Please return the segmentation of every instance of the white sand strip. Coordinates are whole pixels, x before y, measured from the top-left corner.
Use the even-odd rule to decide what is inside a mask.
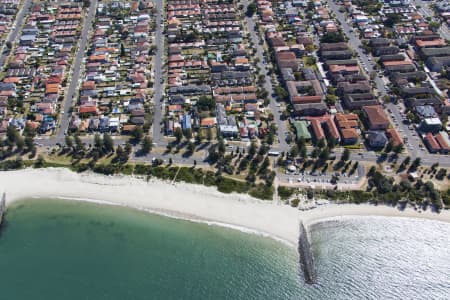
[[[159,214],[185,219],[202,221],[211,224],[239,229],[255,233],[259,233],[287,242],[291,245],[296,245],[298,238],[299,211],[284,205],[275,205],[269,201],[260,201],[245,195],[233,194],[229,195],[218,192],[216,189],[198,185],[179,183],[175,185],[159,180],[152,180],[148,182],[142,179],[129,176],[106,176],[89,173],[79,174],[63,168],[49,168],[45,169],[29,169],[17,171],[0,172],[0,191],[7,191],[7,205],[14,201],[26,198],[67,198],[113,204],[147,210]]]
[[[439,214],[428,211],[420,213],[410,208],[403,211],[383,205],[375,206],[366,204],[360,205],[345,204],[341,205],[331,204],[320,206],[312,210],[303,212],[285,205],[278,205],[271,202],[258,200],[246,195],[234,194],[229,195],[218,192],[215,188],[189,184],[179,183],[175,185],[159,180],[153,179],[148,182],[142,179],[129,176],[106,176],[90,173],[83,173],[79,174],[63,168],[49,168],[45,169],[29,169],[16,171],[0,172],[0,192],[7,191],[7,204],[24,198],[52,198],[71,199],[96,202],[100,204],[111,204],[142,209],[150,212],[182,219],[199,221],[215,225],[228,227],[253,233],[258,233],[284,241],[293,246],[298,243],[299,221],[303,220],[309,224],[331,217],[355,215],[362,216],[392,216],[424,218],[450,222],[450,211],[445,211]]]

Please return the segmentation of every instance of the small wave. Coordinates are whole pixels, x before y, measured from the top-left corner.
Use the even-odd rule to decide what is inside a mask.
[[[182,213],[178,213],[174,211],[171,211],[156,209],[149,208],[136,205],[128,205],[123,203],[119,203],[103,200],[92,199],[88,198],[72,197],[67,197],[59,196],[55,199],[74,201],[87,202],[102,205],[108,205],[120,207],[124,207],[146,212],[151,214],[155,214],[161,216],[168,217],[174,219],[192,222],[205,224],[211,226],[216,226],[236,230],[245,233],[252,234],[267,238],[270,238],[274,240],[290,247],[297,247],[293,243],[279,237],[263,231],[261,231],[243,226],[232,224],[216,221],[209,220],[194,216],[188,216]],[[35,198],[41,198],[39,197],[32,197]]]

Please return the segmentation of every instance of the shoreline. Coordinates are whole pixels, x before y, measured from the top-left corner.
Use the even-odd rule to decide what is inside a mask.
[[[91,173],[76,173],[64,168],[48,168],[44,169],[27,169],[12,171],[0,172],[0,192],[6,191],[7,196],[6,207],[17,201],[29,199],[55,199],[74,200],[126,207],[173,218],[230,228],[271,238],[293,247],[297,246],[298,238],[299,211],[284,205],[277,205],[269,201],[259,200],[243,194],[224,194],[211,187],[182,183],[172,184],[168,182],[153,178],[148,181],[140,177],[122,175],[108,176]]]
[[[296,247],[298,243],[300,220],[309,226],[328,219],[349,216],[362,217],[366,216],[399,217],[426,219],[450,223],[450,211],[443,211],[438,214],[427,210],[420,213],[409,207],[403,210],[385,205],[358,204],[331,204],[321,205],[311,210],[301,211],[284,204],[255,199],[247,195],[239,194],[224,194],[211,187],[182,183],[173,184],[154,178],[147,181],[141,177],[122,175],[108,176],[91,173],[76,173],[64,168],[47,168],[45,169],[28,169],[13,171],[0,172],[0,192],[6,191],[7,195],[7,206],[19,200],[41,198],[91,202],[102,205],[115,205],[145,211],[150,213],[183,220],[228,228],[271,238],[292,247]]]
[[[326,222],[330,220],[335,220],[342,217],[377,217],[400,218],[406,218],[413,219],[434,221],[448,223],[450,224],[450,210],[443,210],[439,213],[434,212],[430,209],[424,210],[416,210],[409,206],[402,209],[384,204],[380,204],[376,205],[367,203],[357,204],[346,204],[348,203],[340,204],[332,203],[319,206],[309,211],[304,211],[303,220],[308,227],[321,222]]]

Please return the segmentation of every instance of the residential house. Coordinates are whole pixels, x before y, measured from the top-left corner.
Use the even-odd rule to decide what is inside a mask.
[[[390,122],[381,105],[374,105],[370,106],[363,106],[362,109],[366,118],[368,124],[368,128],[371,130],[380,130],[389,128],[390,124]]]
[[[370,130],[369,132],[368,130],[366,137],[368,141],[368,143],[370,147],[378,149],[382,148],[388,143],[388,139],[384,131],[378,130],[374,131]]]

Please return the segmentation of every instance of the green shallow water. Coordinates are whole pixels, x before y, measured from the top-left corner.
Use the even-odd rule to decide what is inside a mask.
[[[227,229],[157,216],[129,209],[78,202],[54,200],[30,200],[17,203],[7,209],[6,221],[0,233],[0,299],[177,299],[297,299],[301,288],[296,250],[272,240]]]
[[[276,299],[326,300],[373,299],[450,299],[450,261],[449,257],[450,225],[446,223],[403,218],[367,217],[338,217],[316,224],[310,228],[318,280],[317,284],[310,286],[305,284],[299,272],[296,250],[270,239],[229,229],[167,218],[125,208],[59,200],[29,200],[9,206],[4,226],[0,229],[0,300],[43,299],[50,300],[93,299],[97,300],[160,299],[233,299],[255,300]]]

